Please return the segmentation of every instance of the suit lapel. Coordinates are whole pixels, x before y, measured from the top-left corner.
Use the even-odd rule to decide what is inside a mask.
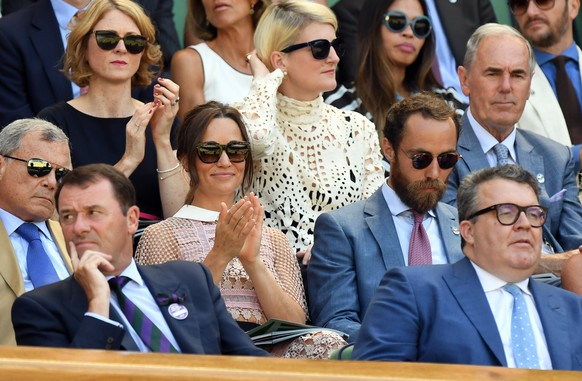
[[[446,206],[439,202],[435,210],[437,217],[437,221],[445,249],[445,253],[450,264],[454,263],[463,258],[464,256],[461,250],[461,242],[460,237],[458,217],[453,214]]]
[[[393,267],[395,262],[399,266],[405,266],[403,255],[390,209],[387,204],[382,192],[382,187],[375,192],[370,197],[366,202],[364,207],[365,221],[377,242],[381,252],[386,268]]]
[[[499,362],[502,366],[507,366],[503,345],[492,313],[489,306],[487,299],[476,274],[469,260],[466,258],[452,265],[452,273],[443,276],[445,282],[456,299],[460,307],[479,333],[485,343],[496,357]]]
[[[169,314],[168,305],[159,306],[161,312],[173,335],[181,349],[182,353],[204,353],[206,352],[201,341],[202,335],[201,330],[201,326],[198,321],[196,312],[196,308],[193,302],[193,295],[190,294],[189,289],[178,281],[176,277],[169,277],[167,273],[157,273],[158,269],[156,266],[138,266],[138,269],[143,278],[146,285],[154,298],[159,294],[169,295],[174,294],[184,297],[184,301],[180,304],[186,308],[188,315],[184,320],[179,320]]]
[[[572,356],[563,354],[572,354],[572,349],[569,345],[571,341],[568,336],[573,334],[572,329],[568,327],[568,318],[565,316],[566,310],[562,305],[564,301],[556,295],[553,287],[538,284],[536,280],[530,279],[530,290],[534,298],[537,310],[544,332],[545,337],[553,368],[556,369],[573,369]]]
[[[71,99],[73,95],[70,81],[62,73],[58,73],[54,68],[62,69],[62,57],[64,54],[64,50],[58,24],[51,5],[48,0],[38,7],[32,17],[31,21],[30,36],[32,44],[42,62],[43,69],[45,70],[47,79],[51,82],[51,90],[55,100],[66,99]],[[53,47],[53,49],[46,49],[47,45]]]
[[[65,240],[62,231],[60,224],[57,222],[52,220],[48,220],[47,223],[48,228],[58,249],[65,266],[69,272],[69,274],[72,274],[72,263],[67,249]]]
[[[466,112],[462,119],[462,125],[463,127],[459,138],[458,147],[459,152],[462,156],[461,160],[465,163],[469,170],[469,172],[484,168],[488,168],[490,166],[485,154],[482,149],[469,121]]]
[[[15,297],[19,296],[24,293],[24,284],[21,273],[11,241],[1,220],[0,221],[0,247],[2,251],[0,254],[0,274],[14,294]]]

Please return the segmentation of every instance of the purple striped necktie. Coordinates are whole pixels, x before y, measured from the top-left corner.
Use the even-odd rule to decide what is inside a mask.
[[[108,282],[112,291],[116,294],[120,308],[125,316],[144,343],[152,352],[178,353],[178,350],[172,345],[168,339],[154,323],[122,292],[123,287],[132,279],[124,276],[111,278]]]

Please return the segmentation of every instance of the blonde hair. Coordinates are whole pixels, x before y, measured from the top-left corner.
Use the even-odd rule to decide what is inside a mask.
[[[81,87],[89,85],[93,73],[86,58],[89,39],[93,34],[95,25],[111,11],[118,10],[131,18],[137,26],[141,35],[147,38],[148,43],[143,53],[138,70],[132,78],[132,86],[147,87],[153,79],[163,68],[162,54],[159,45],[155,44],[155,28],[149,18],[141,7],[131,0],[94,0],[87,9],[78,17],[78,21],[68,36],[68,42],[64,61],[63,70],[70,80]]]
[[[329,24],[337,31],[338,25],[336,16],[329,8],[319,4],[302,0],[282,0],[277,4],[272,4],[265,11],[256,29],[254,37],[254,43],[257,54],[269,70],[273,70],[269,57],[273,51],[280,51],[293,44],[300,33],[310,24],[314,22]]]

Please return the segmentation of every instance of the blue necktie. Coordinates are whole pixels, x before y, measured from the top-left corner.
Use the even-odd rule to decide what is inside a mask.
[[[511,345],[516,365],[517,368],[540,369],[535,340],[525,299],[519,287],[514,284],[507,284],[503,288],[514,297],[511,326]]]
[[[59,278],[48,255],[44,249],[41,242],[38,227],[32,223],[24,223],[15,231],[29,243],[27,254],[27,267],[28,275],[35,288],[58,281]]]
[[[497,158],[497,166],[501,166],[505,165],[510,164],[509,157],[509,151],[507,147],[503,144],[501,143],[497,143],[493,148]]]
[[[130,280],[130,278],[122,276],[112,278],[108,281],[112,291],[116,294],[120,308],[136,332],[140,337],[144,343],[152,352],[179,353],[179,351],[173,346],[169,340],[153,322],[121,291]]]

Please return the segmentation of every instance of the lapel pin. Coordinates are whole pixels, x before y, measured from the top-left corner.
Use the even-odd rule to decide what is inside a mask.
[[[541,184],[545,183],[545,178],[543,174],[539,173],[538,173],[536,177],[538,182],[539,183]]]
[[[459,235],[460,233],[458,227],[454,226],[453,228],[452,226],[452,231],[454,235]]]
[[[188,314],[188,311],[186,307],[180,304],[176,303],[173,303],[169,305],[168,310],[169,314],[175,319],[179,320],[183,320],[187,318]]]

